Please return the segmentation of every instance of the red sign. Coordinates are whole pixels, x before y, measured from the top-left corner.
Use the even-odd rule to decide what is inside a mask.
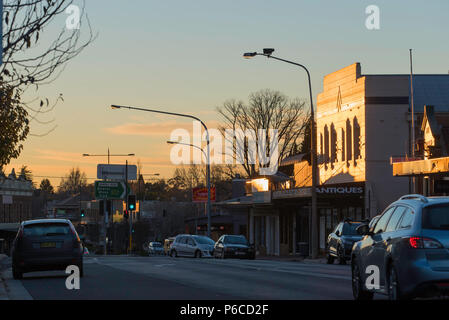
[[[202,203],[207,202],[208,196],[208,189],[206,188],[193,188],[192,193],[192,201],[195,202],[200,202]],[[211,201],[215,201],[216,199],[216,191],[215,187],[211,187]]]

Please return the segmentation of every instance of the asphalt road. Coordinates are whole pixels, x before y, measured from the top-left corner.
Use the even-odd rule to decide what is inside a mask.
[[[314,263],[262,260],[257,260],[173,258],[164,256],[144,257],[120,256],[98,256],[94,257],[86,257],[84,261],[85,276],[81,280],[79,290],[67,290],[65,284],[67,275],[62,271],[26,273],[20,282],[33,299],[138,299],[203,300],[216,299],[220,300],[265,299],[285,300],[294,299],[352,299],[350,266],[329,265]]]

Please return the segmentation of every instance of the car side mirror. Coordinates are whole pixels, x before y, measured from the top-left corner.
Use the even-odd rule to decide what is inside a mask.
[[[363,224],[359,226],[356,229],[356,230],[358,234],[363,236],[365,235],[369,235],[371,234],[370,229],[368,224]]]

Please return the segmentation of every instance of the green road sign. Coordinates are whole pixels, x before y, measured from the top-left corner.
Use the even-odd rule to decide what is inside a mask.
[[[120,181],[95,181],[95,198],[98,199],[125,199],[126,194],[125,183]],[[129,191],[129,186],[128,189]]]

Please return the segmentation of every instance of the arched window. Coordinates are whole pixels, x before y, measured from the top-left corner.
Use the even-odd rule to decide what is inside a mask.
[[[330,161],[332,164],[336,162],[337,160],[337,133],[334,125],[332,122],[330,132]]]
[[[351,123],[349,119],[347,119],[346,124],[346,161],[348,161],[352,160],[352,132]],[[348,164],[349,166],[349,163]]]
[[[361,131],[360,126],[358,123],[357,117],[354,117],[353,121],[354,139],[353,144],[354,142],[354,160],[360,159],[361,157]]]
[[[329,162],[329,131],[327,125],[325,125],[324,130],[324,160],[326,164]]]

